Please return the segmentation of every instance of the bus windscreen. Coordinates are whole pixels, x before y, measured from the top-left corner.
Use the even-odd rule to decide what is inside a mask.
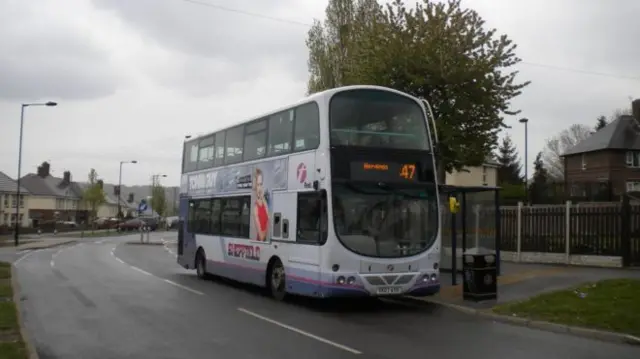
[[[408,97],[388,91],[368,89],[359,89],[340,92],[332,97],[329,107],[330,139],[332,146],[352,146],[416,150],[430,150],[429,142],[425,117],[421,106],[415,101]]]

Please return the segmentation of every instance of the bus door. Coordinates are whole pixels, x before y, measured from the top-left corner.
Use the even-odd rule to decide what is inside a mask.
[[[178,263],[185,268],[190,269],[195,268],[195,250],[196,252],[195,234],[189,232],[189,228],[188,224],[189,220],[189,209],[190,203],[188,198],[184,197],[180,198],[179,211],[178,238]]]
[[[326,241],[327,229],[326,191],[322,190],[320,191],[306,191],[297,193],[297,209],[296,213],[292,213],[292,217],[295,218],[292,229],[295,234],[296,247],[290,258],[291,264],[299,269],[292,274],[297,277],[302,277],[300,282],[307,282],[298,289],[302,294],[315,295],[321,292],[320,283],[324,281],[321,277],[322,260],[321,253],[322,249],[321,245]]]

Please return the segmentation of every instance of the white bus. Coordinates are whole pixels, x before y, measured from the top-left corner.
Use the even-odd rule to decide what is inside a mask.
[[[224,129],[185,142],[182,169],[177,263],[188,269],[195,269],[199,277],[214,275],[265,287],[275,299],[281,300],[287,293],[317,297],[405,295],[420,296],[433,295],[439,291],[440,230],[439,201],[432,136],[435,124],[428,102],[389,88],[374,86],[347,86],[314,94],[295,104]]]

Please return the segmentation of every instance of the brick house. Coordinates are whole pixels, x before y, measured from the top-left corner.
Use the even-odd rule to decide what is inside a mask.
[[[589,137],[563,153],[565,181],[572,196],[584,196],[587,189],[584,184],[605,183],[609,186],[612,195],[617,196],[625,192],[640,191],[640,98],[632,103],[632,116],[622,116],[612,122]]]

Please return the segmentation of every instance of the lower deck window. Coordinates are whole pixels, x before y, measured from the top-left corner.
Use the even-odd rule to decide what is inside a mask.
[[[189,204],[188,231],[195,234],[216,235],[222,235],[232,237],[249,238],[250,218],[250,196],[235,196],[220,198],[191,200]]]

